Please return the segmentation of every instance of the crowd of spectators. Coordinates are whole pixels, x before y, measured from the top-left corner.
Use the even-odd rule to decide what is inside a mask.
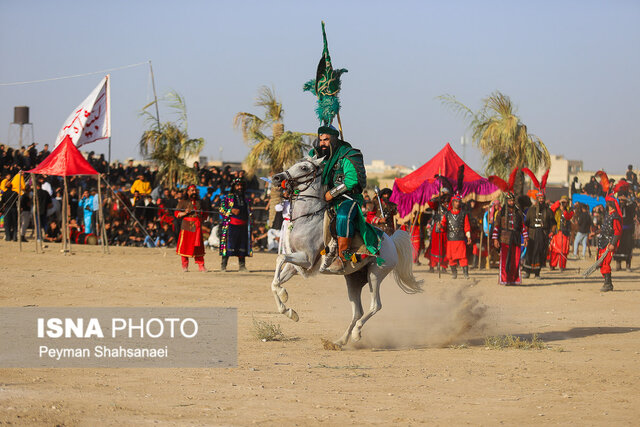
[[[101,237],[98,225],[100,208],[102,208],[108,244],[116,246],[176,247],[180,224],[174,214],[178,203],[187,193],[179,188],[164,188],[159,182],[158,169],[129,161],[125,164],[118,162],[109,165],[102,154],[96,156],[91,151],[87,157],[88,162],[104,177],[101,185],[102,207],[99,202],[96,177],[68,177],[69,215],[70,237],[73,243],[97,243]],[[32,169],[51,153],[47,144],[39,153],[33,145],[20,150],[0,145],[0,169],[1,183],[0,216],[4,219],[5,240],[36,238],[51,242],[61,242],[63,181],[61,177],[36,175],[35,190],[27,175],[21,183],[18,171]],[[229,166],[221,167],[202,167],[196,162],[192,169],[201,197],[204,218],[202,231],[210,233],[220,221],[219,208],[234,179],[241,178],[247,181],[247,197],[251,198],[252,226],[255,231],[266,228],[269,197],[260,189],[256,177],[249,179],[244,170],[234,170]],[[32,212],[33,196],[32,190],[36,192],[38,212],[34,219]],[[24,189],[19,205],[16,191],[20,185]],[[22,225],[22,236],[17,235],[17,221]]]

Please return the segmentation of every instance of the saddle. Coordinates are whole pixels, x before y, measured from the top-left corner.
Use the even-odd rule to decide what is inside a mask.
[[[337,241],[336,220],[336,216],[332,209],[325,210],[323,226],[323,236],[325,247],[330,247],[333,242]],[[371,256],[372,254],[368,251],[361,235],[357,229],[356,232],[351,242],[350,251],[355,254]]]

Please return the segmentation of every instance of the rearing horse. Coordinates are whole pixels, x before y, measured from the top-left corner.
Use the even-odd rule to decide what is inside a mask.
[[[325,246],[323,234],[324,214],[329,204],[324,200],[325,189],[321,183],[321,175],[323,158],[305,157],[286,171],[273,176],[272,181],[275,187],[280,187],[283,181],[287,180],[287,187],[294,190],[291,196],[291,221],[289,231],[284,238],[285,253],[278,255],[273,282],[271,286],[279,312],[297,322],[300,318],[293,309],[284,306],[288,299],[287,290],[281,285],[297,273],[305,277],[318,272],[323,257],[321,253]],[[341,346],[346,344],[350,337],[357,342],[361,337],[361,330],[366,321],[382,308],[380,297],[380,286],[385,277],[392,271],[399,287],[408,294],[421,292],[422,280],[416,280],[412,271],[412,248],[410,236],[404,231],[398,230],[391,236],[383,234],[379,256],[383,262],[379,266],[375,256],[370,256],[355,264],[346,263],[344,273],[353,314],[352,319],[344,334],[336,343]],[[368,283],[371,293],[371,303],[368,313],[364,313],[361,301],[361,293],[363,286]]]

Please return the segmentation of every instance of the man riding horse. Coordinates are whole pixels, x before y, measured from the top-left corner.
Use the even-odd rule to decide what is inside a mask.
[[[351,247],[352,240],[357,230],[362,237],[367,250],[371,255],[375,255],[379,252],[382,232],[367,223],[361,209],[364,199],[362,195],[363,190],[366,185],[366,173],[361,152],[339,138],[340,134],[332,125],[323,125],[318,130],[318,138],[309,154],[313,156],[324,157],[324,167],[322,173],[322,184],[328,187],[324,198],[331,205],[336,217],[337,250],[330,250],[327,254],[327,260],[324,264],[326,269],[331,272],[340,272],[344,270],[344,263],[348,261],[357,262]]]

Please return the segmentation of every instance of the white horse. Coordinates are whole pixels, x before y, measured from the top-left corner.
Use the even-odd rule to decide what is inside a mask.
[[[273,282],[271,286],[279,312],[296,321],[300,320],[298,315],[293,309],[284,306],[288,299],[288,293],[282,285],[297,273],[305,277],[315,273],[319,270],[323,257],[321,253],[325,247],[323,232],[324,214],[328,206],[324,198],[326,190],[321,183],[322,165],[323,158],[306,157],[286,171],[273,176],[272,181],[277,188],[286,180],[288,188],[295,190],[291,196],[291,223],[285,246],[285,253],[278,255]],[[421,292],[422,281],[415,280],[412,269],[412,248],[410,236],[404,231],[398,230],[391,237],[385,234],[382,239],[381,249],[378,255],[384,262],[379,266],[374,256],[367,257],[354,265],[347,261],[344,273],[353,314],[352,320],[342,337],[334,343],[341,346],[346,344],[350,337],[357,342],[361,337],[361,330],[366,321],[382,308],[380,297],[380,285],[384,278],[393,271],[396,282],[403,291],[409,294]],[[371,294],[371,303],[368,313],[364,313],[361,301],[361,293],[363,286],[368,283]]]

